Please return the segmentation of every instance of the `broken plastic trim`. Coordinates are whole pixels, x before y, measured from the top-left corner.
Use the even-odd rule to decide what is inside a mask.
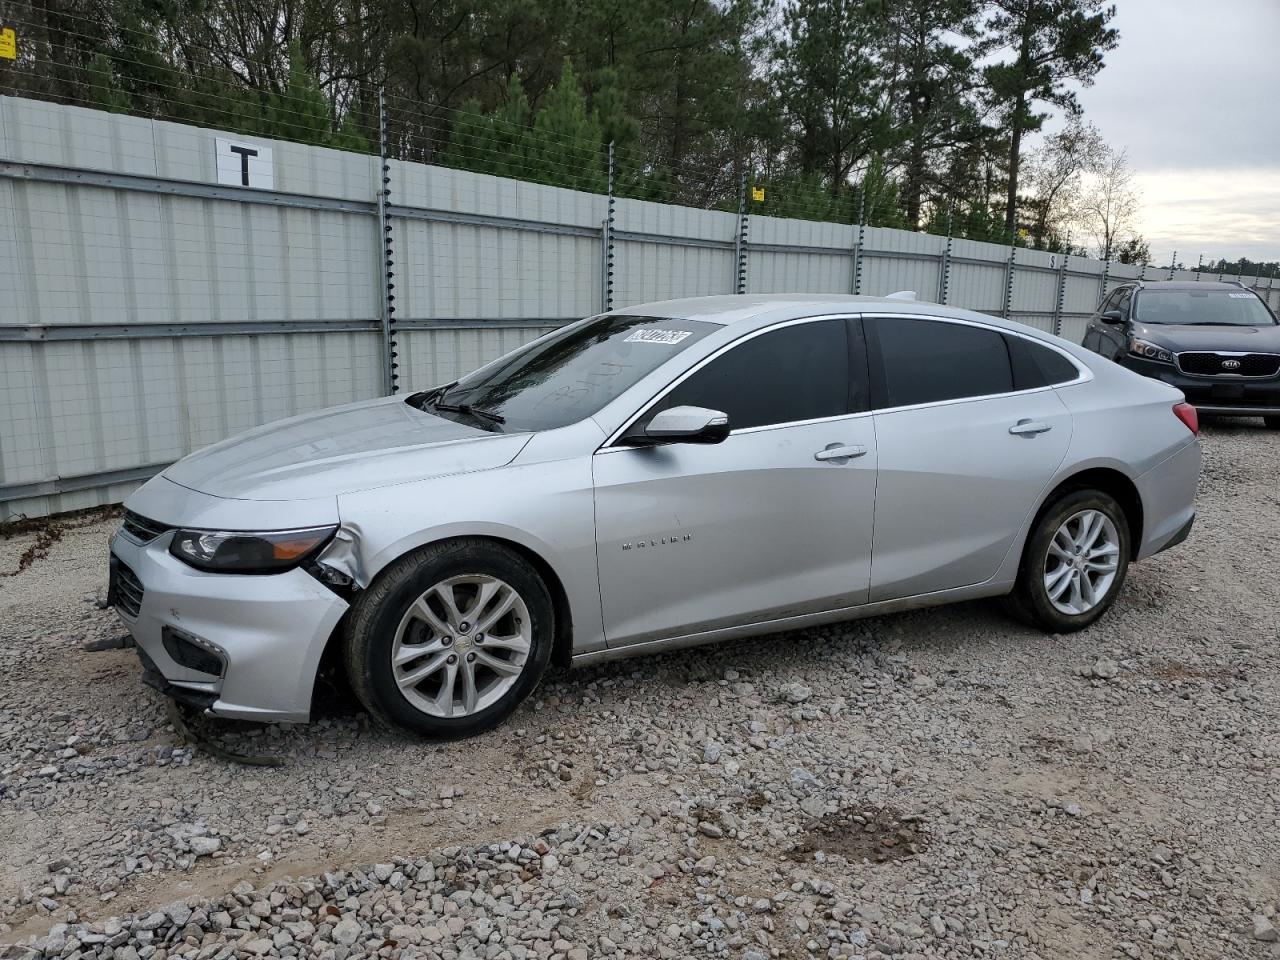
[[[358,529],[344,523],[339,525],[334,534],[317,555],[310,558],[302,565],[302,569],[319,581],[338,596],[350,603],[368,583],[362,563]]]

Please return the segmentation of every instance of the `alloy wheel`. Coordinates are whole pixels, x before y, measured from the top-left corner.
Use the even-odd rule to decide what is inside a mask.
[[[1072,515],[1059,528],[1050,541],[1044,565],[1044,587],[1050,603],[1060,612],[1070,615],[1085,614],[1105,599],[1115,580],[1119,566],[1120,540],[1114,521],[1100,510],[1088,509]]]
[[[451,577],[432,585],[412,603],[399,624],[391,652],[393,677],[403,696],[417,709],[432,716],[448,718],[466,717],[492,706],[517,683],[527,661],[532,644],[530,616],[524,600],[513,587],[496,577],[480,574]]]

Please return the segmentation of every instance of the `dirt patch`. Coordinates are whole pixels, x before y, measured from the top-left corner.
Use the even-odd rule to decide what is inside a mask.
[[[922,824],[919,818],[905,815],[891,807],[861,806],[843,809],[820,818],[807,828],[799,843],[788,852],[788,859],[806,860],[818,850],[828,855],[837,855],[849,861],[865,861],[875,864],[908,858],[924,851],[929,843],[921,830]]]
[[[744,805],[749,809],[753,811],[760,811],[769,803],[768,799],[763,792],[759,790],[755,790],[744,800]]]
[[[1215,665],[1207,666],[1186,664],[1178,661],[1166,661],[1157,665],[1152,671],[1152,675],[1158,680],[1174,683],[1202,680],[1219,681],[1231,680],[1235,675],[1234,669],[1227,665]]]
[[[60,515],[56,517],[24,518],[0,523],[0,541],[9,540],[21,536],[34,535],[34,540],[19,556],[15,570],[0,571],[0,578],[9,578],[17,576],[30,567],[37,560],[47,556],[53,545],[59,542],[67,531],[86,527],[123,514],[120,506],[105,506]]]

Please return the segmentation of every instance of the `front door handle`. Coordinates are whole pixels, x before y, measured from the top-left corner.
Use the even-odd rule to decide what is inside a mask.
[[[818,461],[844,461],[863,456],[867,453],[867,447],[860,445],[831,444],[814,454],[814,459]]]
[[[1052,429],[1051,425],[1041,421],[1037,421],[1029,419],[1022,419],[1009,428],[1008,432],[1013,435],[1024,436],[1032,436],[1047,432]]]

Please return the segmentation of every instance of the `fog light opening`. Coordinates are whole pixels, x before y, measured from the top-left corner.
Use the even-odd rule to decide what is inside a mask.
[[[225,671],[225,657],[220,648],[206,640],[171,626],[165,625],[161,632],[162,643],[170,658],[180,666],[221,679]]]

